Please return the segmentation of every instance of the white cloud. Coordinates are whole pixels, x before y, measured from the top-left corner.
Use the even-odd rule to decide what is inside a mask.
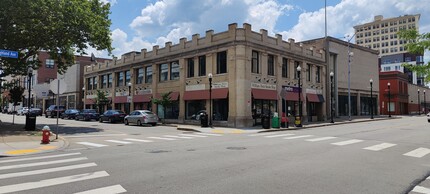
[[[115,5],[117,2],[117,0],[100,0],[101,2],[107,4],[105,3],[110,3],[111,6]]]
[[[257,31],[260,29],[265,29],[269,31],[269,33],[273,33],[274,28],[278,20],[279,16],[283,14],[284,11],[292,10],[294,6],[290,5],[281,5],[277,3],[277,2],[273,0],[268,0],[270,1],[248,1],[249,6],[248,11],[248,17],[246,18],[246,22],[252,24],[252,26],[253,30]]]
[[[132,51],[139,51],[144,48],[148,49],[148,50],[152,49],[153,44],[147,41],[144,41],[142,38],[138,37],[133,37],[130,42],[126,39],[128,39],[128,35],[123,31],[119,29],[116,29],[112,31],[111,39],[113,40],[112,45],[114,48],[113,54],[119,57],[123,54]]]

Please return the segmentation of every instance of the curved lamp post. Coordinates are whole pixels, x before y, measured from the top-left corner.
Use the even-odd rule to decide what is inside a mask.
[[[391,116],[390,108],[391,100],[390,85],[391,85],[390,82],[387,83],[388,89],[388,112],[390,118]]]
[[[370,79],[370,87],[371,91],[370,96],[371,97],[370,102],[370,109],[371,119],[374,119],[373,112],[373,79]]]
[[[85,109],[85,87],[83,87],[82,90],[82,100],[83,98],[82,102],[83,100],[83,105],[82,109]]]
[[[330,72],[331,88],[331,99],[330,103],[331,113],[331,121],[329,122],[334,123],[334,118],[333,120],[334,114],[334,81],[333,83],[334,73],[332,72]]]
[[[213,76],[212,73],[210,73],[208,74],[209,84],[209,97],[210,103],[209,110],[210,108],[209,113],[209,126],[212,127],[212,80]]]
[[[128,103],[128,114],[130,114],[131,106],[131,89],[132,83],[130,82],[127,83],[128,89],[128,101],[127,99]]]
[[[28,99],[27,104],[29,109],[30,109],[31,101],[31,80],[33,73],[33,68],[30,66],[29,65],[27,70],[28,76]],[[25,129],[28,130],[35,130],[35,128],[32,128],[34,127],[30,125],[30,114],[26,114],[26,122]]]
[[[298,84],[299,88],[298,95],[298,104],[299,114],[298,121],[296,121],[296,127],[302,127],[301,119],[302,115],[301,102],[301,97],[300,99],[301,93],[301,77],[300,79],[301,68],[299,65],[296,70],[297,70]]]

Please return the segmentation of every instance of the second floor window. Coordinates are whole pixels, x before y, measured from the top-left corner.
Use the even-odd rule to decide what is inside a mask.
[[[321,82],[321,75],[320,77],[321,72],[321,68],[322,67],[318,66],[316,68],[316,82],[319,83]]]
[[[138,84],[142,84],[144,80],[143,81],[144,77],[144,70],[143,68],[139,68],[134,71],[136,71],[135,74],[137,75],[136,78],[135,83]]]
[[[125,85],[127,85],[131,80],[131,74],[129,70],[128,70],[126,71],[125,72]]]
[[[283,58],[282,61],[282,77],[287,78],[288,76],[288,60],[287,58]]]
[[[199,63],[199,71],[198,69],[199,74],[197,75],[202,76],[206,76],[206,56],[202,55],[204,56],[199,56],[199,61],[198,59]]]
[[[113,79],[112,74],[107,74],[107,78],[108,82],[107,88],[111,88],[112,86]]]
[[[159,66],[160,70],[159,79],[160,82],[165,81],[169,80],[168,79],[168,64],[166,63],[164,64],[160,64]]]
[[[252,55],[251,68],[251,72],[254,73],[259,73],[259,53],[256,51],[252,51]]]
[[[267,74],[273,76],[275,75],[274,70],[274,55],[268,55],[268,59],[267,63],[268,67],[268,71]]]
[[[152,66],[149,66],[145,67],[146,76],[145,77],[145,83],[152,83],[152,76],[153,72],[152,70]]]
[[[117,88],[119,86],[124,86],[124,72],[117,72],[116,75],[116,84]]]
[[[311,64],[307,64],[307,81],[311,81],[311,76],[312,68]]]
[[[227,51],[221,51],[223,52],[218,52],[217,55],[217,74],[220,74],[227,73]]]
[[[179,64],[178,61],[174,61],[176,62],[172,62],[170,65],[170,80],[179,80],[180,72],[179,68]]]
[[[54,68],[54,60],[52,59],[46,59],[46,63],[45,61],[46,65],[46,68]]]
[[[188,60],[187,58],[187,77],[189,78],[194,77],[194,60],[193,58],[189,58]]]
[[[101,75],[101,88],[106,88],[107,86],[107,75]]]

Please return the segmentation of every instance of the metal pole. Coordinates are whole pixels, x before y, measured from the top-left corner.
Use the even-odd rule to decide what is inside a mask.
[[[334,100],[333,101],[334,93],[334,84],[333,79],[334,75],[332,71],[330,74],[331,85],[330,83],[331,87],[331,99],[330,103],[331,113],[331,123],[334,123],[333,116],[334,118],[334,106],[333,108]]]
[[[390,87],[390,83],[388,83],[388,113],[390,118],[391,116],[390,108],[391,102],[391,98]]]
[[[56,110],[57,114],[56,127],[56,139],[58,139],[59,125],[59,96],[60,84],[60,80],[58,77],[57,81],[58,79],[57,84],[57,97],[56,106],[57,112]]]
[[[302,120],[301,121],[302,113],[301,100],[300,96],[301,98],[301,82],[300,77],[301,73],[300,75],[301,71],[299,70],[301,70],[300,65],[297,70],[298,70],[298,84],[299,88],[298,95],[298,100],[299,116],[299,124],[295,126],[298,127],[302,127],[302,122],[301,124]]]
[[[371,91],[370,98],[371,96],[370,103],[370,107],[371,119],[374,119],[373,112],[373,81],[371,78],[370,83],[370,87]]]
[[[212,91],[212,79],[210,76],[209,81],[209,93],[210,101],[209,120],[209,126],[212,127],[212,93],[211,95]]]
[[[418,111],[420,116],[421,114],[420,109],[421,111],[420,103],[421,105],[420,98],[420,91],[418,88]]]
[[[350,64],[351,60],[350,59],[351,55],[350,48],[350,40],[352,39],[349,39],[348,42],[348,113],[349,121],[351,121],[351,103],[350,86]]]
[[[426,94],[425,90],[423,91],[424,95],[424,114],[426,114],[427,113],[426,108],[426,97],[425,92]]]

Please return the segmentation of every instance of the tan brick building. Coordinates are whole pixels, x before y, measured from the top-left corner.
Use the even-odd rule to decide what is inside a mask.
[[[205,37],[201,37],[197,34],[193,35],[191,41],[183,37],[178,44],[173,45],[168,41],[163,49],[155,45],[151,51],[143,49],[139,52],[132,52],[122,55],[120,59],[115,59],[111,62],[100,63],[87,67],[85,73],[85,103],[88,108],[95,104],[96,90],[104,91],[112,101],[103,109],[120,109],[126,112],[136,109],[150,109],[169,122],[180,123],[198,123],[195,114],[202,110],[212,111],[213,124],[219,126],[246,127],[261,124],[261,114],[277,112],[287,112],[290,116],[298,115],[298,99],[301,97],[303,121],[326,120],[326,79],[327,75],[323,50],[318,50],[305,44],[300,44],[291,39],[284,41],[281,35],[270,37],[265,29],[258,32],[251,31],[251,25],[245,23],[241,29],[235,24],[230,24],[227,31],[215,34],[212,30],[207,31]],[[151,98],[158,98],[162,93],[172,92],[170,98],[178,102],[164,110],[151,103]],[[213,74],[212,89],[212,105],[209,99],[209,81],[208,77],[209,73]],[[298,90],[297,66],[301,66],[301,79],[302,91]]]

